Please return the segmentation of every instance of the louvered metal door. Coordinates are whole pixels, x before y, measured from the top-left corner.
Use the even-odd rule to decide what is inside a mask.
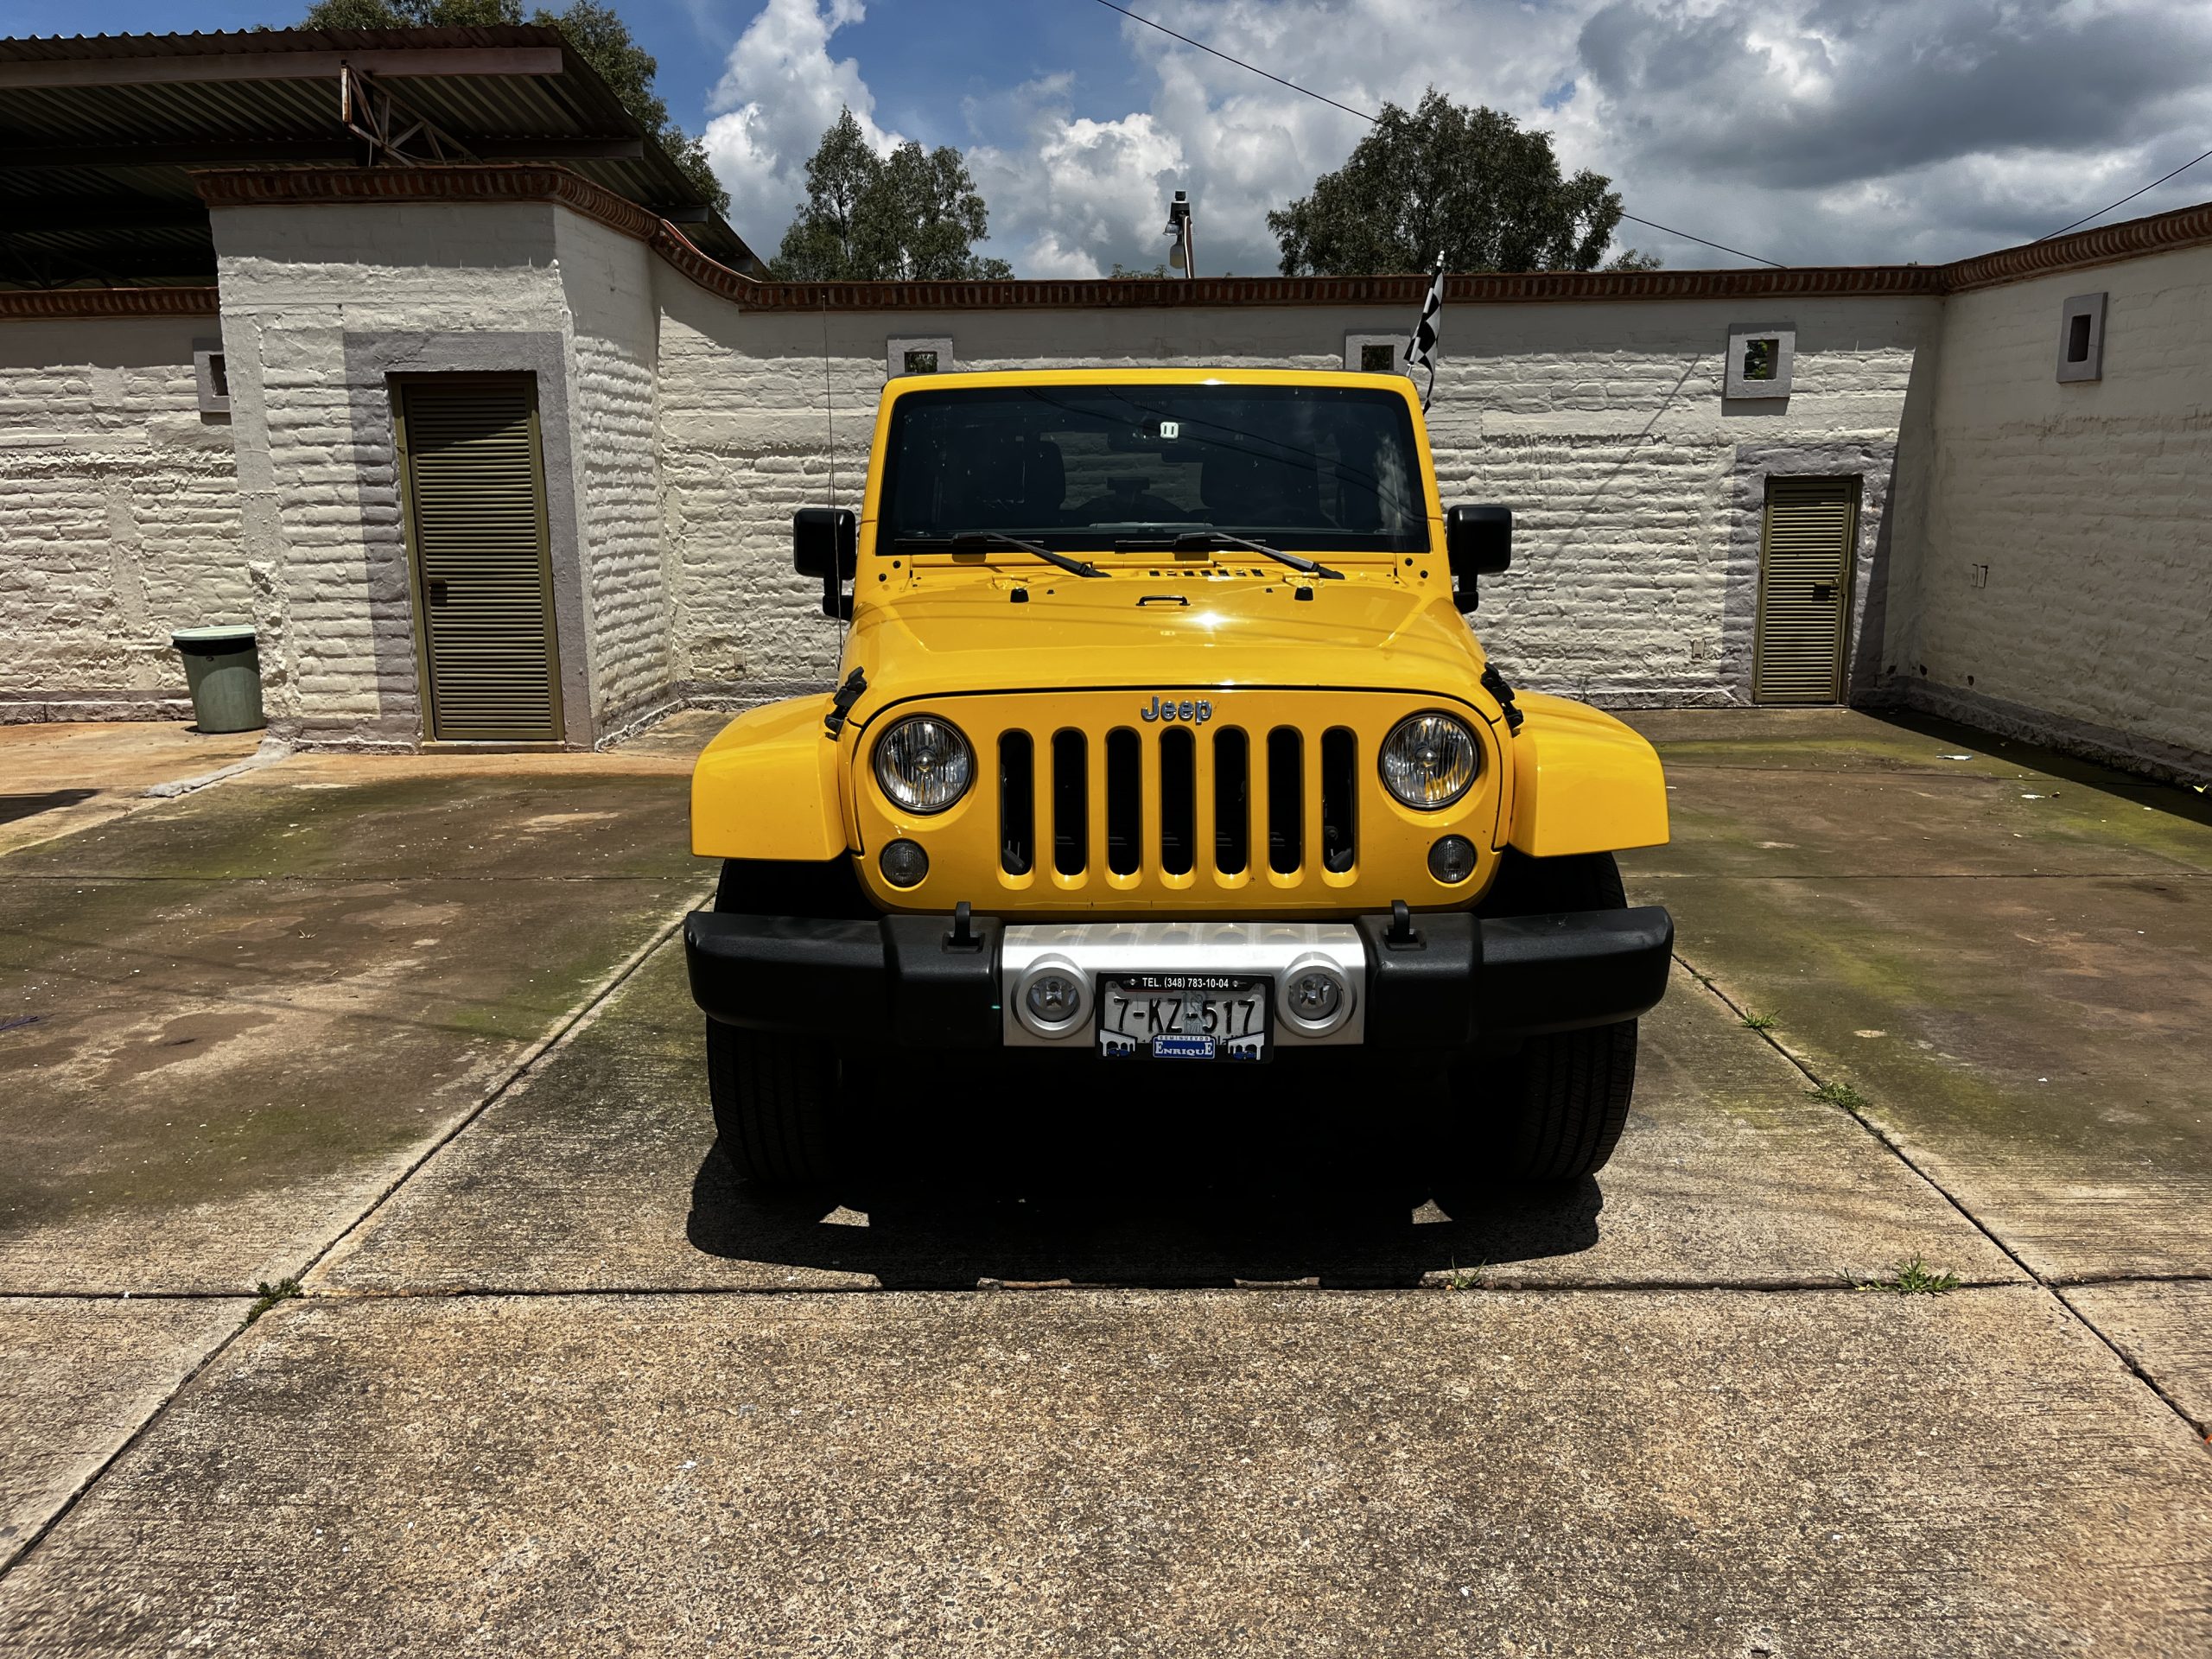
[[[1777,478],[1769,481],[1762,549],[1754,679],[1754,700],[1763,703],[1832,703],[1840,700],[1852,550],[1855,544],[1857,478]]]
[[[396,382],[396,407],[428,734],[437,741],[556,741],[562,736],[556,639],[533,377],[454,374]]]

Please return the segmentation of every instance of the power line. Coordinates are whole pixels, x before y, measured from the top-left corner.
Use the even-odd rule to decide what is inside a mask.
[[[2078,227],[2145,194],[2212,156],[2212,150],[2209,150],[2128,195],[2058,230],[2037,238],[2037,242],[2050,239]]]
[[[1776,269],[1786,269],[1783,263],[1723,245],[1623,212],[1622,218],[1708,247],[1728,252]]]
[[[1381,124],[1379,118],[1339,102],[1181,34],[1108,0],[1097,0],[1110,10],[1217,58],[1374,124]]]
[[[1109,0],[1096,0],[1109,10],[1217,58],[1377,126],[1384,124],[1380,117],[1344,104],[1182,34]],[[1785,268],[1780,263],[1623,212],[1621,218],[1698,244],[1778,269]]]

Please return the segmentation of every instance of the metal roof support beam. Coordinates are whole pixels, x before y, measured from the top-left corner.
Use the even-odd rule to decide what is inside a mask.
[[[50,170],[86,167],[221,166],[355,161],[359,149],[355,140],[299,139],[143,145],[124,144],[0,147],[0,171]],[[480,158],[543,161],[639,159],[645,152],[643,140],[634,137],[477,140],[470,146]]]
[[[312,80],[334,78],[347,67],[367,73],[391,77],[556,75],[564,70],[562,48],[550,46],[376,49],[353,51],[212,52],[206,54],[10,60],[0,61],[0,90],[23,88],[213,83],[260,80]]]
[[[348,65],[340,70],[340,119],[347,130],[367,144],[367,164],[390,163],[407,166],[478,159],[467,146],[409,107],[366,73]]]

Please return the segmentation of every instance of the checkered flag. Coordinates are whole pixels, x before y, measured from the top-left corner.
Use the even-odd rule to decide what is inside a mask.
[[[1435,349],[1440,333],[1440,312],[1443,302],[1446,264],[1445,253],[1440,251],[1430,285],[1418,324],[1406,346],[1405,355],[1408,372],[1416,364],[1427,369],[1427,379],[1422,399],[1422,409],[1426,413],[1433,393],[1436,367]]]

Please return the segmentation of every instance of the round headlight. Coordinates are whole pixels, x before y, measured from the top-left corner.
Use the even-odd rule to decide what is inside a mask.
[[[1431,712],[1412,715],[1395,727],[1382,746],[1379,758],[1382,779],[1391,794],[1402,804],[1417,810],[1439,810],[1458,801],[1474,783],[1479,766],[1479,750],[1472,733],[1464,722],[1447,714]]]
[[[974,753],[967,740],[950,722],[935,715],[918,715],[899,721],[887,728],[875,744],[874,764],[875,773],[885,793],[898,806],[915,813],[928,814],[944,810],[961,798],[971,784],[975,772]]]

